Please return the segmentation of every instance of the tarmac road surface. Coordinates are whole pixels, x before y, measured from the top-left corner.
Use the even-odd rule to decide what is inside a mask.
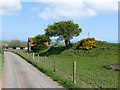
[[[58,83],[52,80],[52,79],[41,72],[34,67],[19,56],[13,53],[9,52],[5,52],[4,55],[5,59],[4,60],[3,75],[2,84],[2,88],[63,88],[62,86],[58,85]]]

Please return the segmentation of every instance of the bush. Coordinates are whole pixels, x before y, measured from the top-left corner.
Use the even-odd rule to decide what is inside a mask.
[[[81,42],[80,40],[78,45],[77,48],[79,49],[88,50],[92,49],[96,47],[96,42],[95,38],[84,38],[86,39],[82,39]]]
[[[41,52],[47,49],[48,49],[48,42],[52,41],[51,40],[48,36],[44,35],[38,35],[34,37],[33,42],[35,48],[35,52]],[[47,43],[47,44],[46,45],[46,43]]]
[[[2,53],[3,49],[1,44],[0,47],[0,53]]]

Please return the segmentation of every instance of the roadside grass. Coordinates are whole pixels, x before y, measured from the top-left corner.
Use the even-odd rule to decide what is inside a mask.
[[[2,67],[3,63],[2,58],[2,41],[0,41],[0,80],[2,76]]]
[[[118,63],[118,45],[116,44],[112,44],[105,42],[98,42],[98,47],[94,49],[89,51],[77,50],[76,50],[74,46],[72,48],[64,50],[64,47],[53,47],[46,52],[40,53],[40,57],[38,57],[36,53],[34,61],[32,58],[32,53],[26,53],[26,51],[16,50],[14,52],[25,58],[28,62],[32,63],[32,64],[43,72],[47,74],[48,76],[52,77],[53,80],[57,81],[62,85],[67,88],[107,88],[118,88],[118,82],[120,79],[118,78],[118,74],[120,74],[120,72],[119,71],[109,70],[105,68],[104,67],[104,66],[116,63]],[[73,83],[73,61],[76,61],[77,65],[76,82],[76,84]],[[59,52],[59,53],[57,52],[58,50]]]
[[[2,61],[3,57],[2,59],[2,54],[0,52],[0,80],[2,76],[2,71],[3,59]]]
[[[19,51],[13,50],[10,52],[12,52],[20,56],[27,61],[27,62],[31,64],[39,70],[49,76],[55,81],[56,81],[61,85],[64,87],[69,88],[80,88],[80,86],[75,84],[70,81],[72,80],[68,80],[62,77],[60,77],[60,75],[55,72],[47,67],[43,65],[44,62],[43,61],[42,58],[43,60],[43,57],[39,57],[39,59],[41,59],[42,61],[41,63],[37,63],[41,61],[39,60],[38,61],[36,60],[32,60],[31,57],[32,59],[31,55],[33,54],[27,54],[27,56],[25,51]],[[73,90],[75,89],[70,89]]]

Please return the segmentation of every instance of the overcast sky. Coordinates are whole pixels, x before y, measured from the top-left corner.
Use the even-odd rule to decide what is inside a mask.
[[[18,39],[26,42],[28,37],[33,37],[39,34],[44,34],[44,30],[47,26],[52,24],[55,22],[63,20],[72,20],[79,25],[82,29],[82,33],[77,37],[73,39],[73,41],[77,41],[88,36],[88,31],[90,35],[90,37],[93,37],[99,40],[102,40],[110,42],[118,42],[118,1],[116,0],[65,0],[60,0],[56,2],[55,0],[34,0],[34,2],[29,0],[29,2],[26,0],[2,0],[4,1],[0,1],[0,33],[2,33],[0,36],[4,40],[9,40]]]

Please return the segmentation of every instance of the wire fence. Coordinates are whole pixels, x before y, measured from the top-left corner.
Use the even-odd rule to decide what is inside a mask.
[[[45,68],[50,71],[53,72],[54,72],[60,76],[70,81],[79,85],[83,88],[96,88],[100,87],[105,88],[117,88],[118,86],[118,73],[120,72],[114,72],[109,70],[107,73],[105,69],[95,69],[95,68],[91,66],[91,68],[89,68],[89,65],[91,64],[86,64],[86,65],[85,67],[81,61],[80,63],[80,58],[76,58],[67,56],[66,57],[57,55],[55,56],[49,56],[51,57],[43,56],[39,56],[39,54],[35,53],[28,53],[24,51],[19,51],[21,50],[17,51],[15,51],[27,59],[34,62],[39,66],[43,68]],[[91,62],[92,64],[92,61]]]

